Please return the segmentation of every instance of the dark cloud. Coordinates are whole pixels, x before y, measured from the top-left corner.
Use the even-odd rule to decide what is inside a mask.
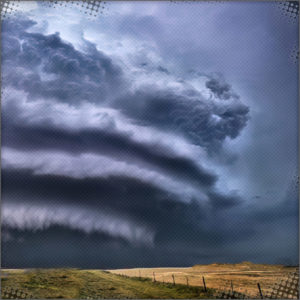
[[[232,89],[231,85],[227,84],[222,77],[219,76],[218,78],[216,77],[212,77],[207,81],[206,82],[206,86],[213,94],[216,98],[227,100],[231,98],[235,98],[237,99],[240,97],[234,93]]]
[[[204,100],[200,94],[194,92],[192,96],[188,94],[176,94],[172,91],[168,90],[158,90],[153,87],[146,87],[133,94],[129,94],[125,97],[118,99],[115,105],[122,110],[123,113],[137,120],[139,124],[158,127],[170,132],[175,132],[188,138],[194,143],[210,149],[218,149],[222,144],[226,137],[236,138],[246,125],[249,118],[249,108],[239,102],[225,104],[221,104]],[[193,96],[195,93],[198,97]],[[190,94],[190,91],[185,92]]]
[[[213,186],[217,179],[217,176],[199,166],[191,159],[174,154],[168,149],[153,145],[153,146],[133,141],[130,137],[118,132],[111,132],[107,130],[95,129],[92,128],[73,131],[61,128],[47,127],[25,126],[20,124],[14,125],[5,117],[6,122],[2,131],[2,145],[14,148],[28,150],[48,149],[49,150],[61,150],[73,153],[98,153],[111,156],[119,160],[125,160],[139,163],[170,174],[176,178],[193,181],[200,186]]]
[[[170,74],[170,72],[165,68],[161,66],[159,66],[158,69],[159,71],[167,74]]]
[[[138,179],[114,176],[106,178],[97,177],[80,179],[54,175],[34,175],[31,170],[3,170],[2,182],[3,188],[3,202],[5,203],[9,198],[20,203],[29,199],[33,202],[36,201],[46,204],[50,199],[52,204],[57,203],[78,204],[84,207],[88,206],[97,208],[102,207],[111,208],[121,212],[128,213],[144,220],[151,220],[152,217],[161,218],[153,209],[158,209],[161,207],[166,214],[182,204],[176,202],[176,195],[166,192],[152,185],[148,182],[144,182]],[[165,204],[160,202],[166,202]]]
[[[119,66],[113,62],[111,58],[96,49],[95,45],[85,41],[86,53],[77,50],[71,45],[61,40],[58,33],[47,36],[39,33],[28,33],[24,29],[16,32],[9,29],[13,26],[9,22],[4,28],[4,34],[13,33],[12,37],[4,40],[5,55],[3,62],[5,73],[4,84],[12,84],[15,88],[28,92],[31,100],[41,97],[53,99],[71,104],[77,104],[84,101],[109,105],[119,108],[125,114],[145,125],[157,127],[164,130],[177,133],[187,138],[196,144],[215,150],[221,146],[226,137],[236,138],[246,125],[249,118],[249,108],[240,102],[231,90],[229,85],[212,78],[206,84],[208,88],[220,98],[228,99],[232,96],[236,101],[226,103],[210,102],[195,90],[189,89],[179,93],[166,88],[156,88],[152,86],[139,87],[135,92],[126,92],[130,87],[129,83]],[[37,67],[41,67],[44,73],[55,78],[42,79]],[[168,75],[171,73],[159,65],[158,70]],[[19,44],[15,37],[23,39],[22,52]],[[17,55],[9,49],[17,49]],[[115,96],[119,100],[112,100]]]
[[[4,87],[11,87],[12,94],[5,98],[2,105],[2,147],[5,148],[2,169],[2,191],[3,207],[10,206],[10,214],[24,208],[22,216],[27,212],[33,219],[41,210],[44,215],[45,228],[38,230],[22,222],[4,220],[2,230],[3,265],[7,267],[38,267],[67,266],[99,268],[161,266],[180,266],[218,261],[225,262],[262,257],[260,247],[249,254],[249,246],[256,240],[264,241],[263,237],[270,236],[265,232],[274,225],[295,226],[287,221],[295,217],[297,209],[293,196],[287,193],[287,198],[292,199],[266,210],[265,206],[247,205],[239,192],[224,192],[217,182],[223,172],[212,171],[214,163],[201,161],[212,152],[222,155],[224,141],[238,137],[248,123],[250,110],[221,75],[200,75],[206,80],[204,93],[192,85],[194,80],[198,80],[198,72],[191,74],[187,78],[177,79],[170,65],[159,60],[153,62],[140,52],[147,51],[147,43],[141,46],[142,50],[131,60],[123,61],[98,50],[95,45],[83,39],[80,49],[62,39],[58,33],[48,35],[30,32],[36,22],[21,17],[3,22],[2,74]],[[82,159],[81,155],[88,153],[106,157],[117,163],[113,174],[85,173],[84,165],[79,177],[61,158],[75,157]],[[154,35],[149,28],[159,32],[161,28],[153,17],[136,17],[125,20],[121,25],[123,35],[149,39],[154,43]],[[92,103],[94,108],[109,109],[116,113],[105,127],[101,124],[80,124],[72,118],[87,103]],[[76,210],[76,216],[81,216],[76,209],[82,210],[87,221],[106,219],[104,227],[87,233],[81,228],[75,226],[71,214]],[[152,177],[143,176],[145,171],[151,171],[179,184],[175,187],[158,185]],[[133,228],[139,232],[153,234],[153,243],[140,244],[135,242],[140,237]],[[121,172],[116,166],[124,161],[128,167],[133,165],[139,168],[140,173]],[[181,189],[192,186],[197,193],[181,199]],[[28,153],[44,158],[23,165],[24,159],[29,158]],[[120,124],[129,123],[134,133],[119,125],[114,118],[122,118]],[[175,146],[158,140],[167,133]],[[66,217],[64,222],[53,217],[54,212]],[[185,143],[182,149],[177,149],[178,141]],[[144,131],[148,133],[147,139],[140,138]],[[104,169],[108,166],[99,164],[95,168]],[[254,201],[265,201],[262,195]],[[126,230],[120,224],[129,224]],[[55,161],[45,162],[50,157]],[[205,165],[211,166],[210,170],[205,169]],[[57,167],[51,170],[51,163]],[[253,195],[260,194],[254,189]],[[59,167],[63,173],[56,172]],[[58,153],[64,153],[58,159]],[[85,121],[90,116],[88,111]],[[23,160],[16,159],[23,155]],[[93,228],[95,222],[89,223]]]
[[[58,33],[50,35],[45,35],[37,33],[30,33],[26,31],[27,27],[35,23],[27,21],[28,26],[15,30],[13,21],[6,20],[2,31],[4,35],[12,35],[3,41],[3,66],[4,72],[3,85],[11,85],[20,90],[26,91],[29,95],[30,99],[37,99],[41,97],[53,99],[75,105],[83,101],[102,103],[106,101],[108,97],[113,95],[117,85],[121,90],[123,86],[122,70],[118,66],[114,64],[110,58],[96,49],[95,45],[85,42],[86,53],[80,52],[75,49],[72,44],[62,41]],[[40,68],[48,78],[42,79],[38,70]],[[22,40],[22,47],[19,41]]]
[[[202,250],[196,250],[189,248],[184,251],[184,256],[188,259],[183,260],[183,251],[161,247],[152,248],[144,247],[132,247],[124,241],[113,239],[103,234],[95,234],[87,235],[64,228],[58,227],[54,227],[41,232],[28,232],[12,231],[13,240],[2,244],[2,267],[21,268],[50,267],[72,267],[108,269],[112,268],[149,267],[157,266],[166,267],[181,267],[192,265],[195,261],[202,262],[215,259],[215,253],[208,253]],[[22,238],[22,242],[17,241]]]
[[[173,224],[168,230],[168,234],[172,235],[171,231],[174,231],[174,236],[181,237],[184,231],[183,227],[189,228],[190,235],[194,232],[204,232],[207,230],[207,240],[212,231],[205,227],[210,227],[209,215],[210,205],[194,200],[188,203],[182,202],[176,194],[161,189],[147,182],[137,179],[121,176],[82,178],[72,178],[64,176],[52,175],[43,175],[35,174],[30,170],[3,170],[2,182],[3,190],[3,204],[13,201],[15,203],[43,204],[41,205],[71,204],[85,208],[90,208],[97,210],[114,211],[126,216],[143,224],[149,225],[157,230],[159,237],[167,224]],[[215,209],[219,204],[220,208],[227,207],[229,203],[222,203],[220,198],[219,203],[215,205]],[[204,242],[201,236],[198,240]],[[229,196],[225,201],[230,202]]]
[[[43,207],[55,207],[58,203],[62,206],[70,204],[86,209],[90,207],[94,212],[103,211],[108,212],[112,211],[122,217],[126,217],[140,225],[150,227],[155,233],[155,247],[134,246],[126,240],[106,234],[92,233],[87,235],[77,230],[54,225],[45,230],[37,230],[34,235],[27,229],[13,229],[6,225],[2,226],[2,230],[10,232],[11,238],[4,244],[3,249],[10,249],[21,242],[18,237],[22,237],[22,246],[19,252],[14,249],[14,253],[24,253],[26,259],[16,263],[26,266],[46,266],[50,256],[49,252],[43,252],[34,260],[36,256],[26,255],[31,245],[35,250],[43,247],[45,235],[50,242],[50,246],[59,240],[59,236],[67,234],[64,243],[60,243],[61,248],[56,250],[56,254],[49,266],[61,266],[67,262],[62,260],[71,242],[84,243],[83,248],[87,245],[98,243],[104,248],[108,247],[110,253],[116,254],[118,249],[123,249],[127,252],[138,253],[144,249],[144,261],[141,257],[140,265],[149,266],[153,265],[153,260],[157,260],[163,267],[177,262],[176,256],[181,255],[188,249],[195,256],[199,255],[198,259],[203,259],[205,252],[199,252],[199,247],[204,250],[210,247],[215,247],[219,249],[223,246],[234,241],[235,237],[228,226],[223,223],[221,217],[218,223],[211,219],[212,216],[205,204],[200,205],[197,201],[186,203],[176,201],[176,195],[172,195],[149,184],[144,182],[123,177],[93,178],[76,179],[62,176],[42,175],[34,174],[30,171],[10,170],[4,170],[2,178],[3,194],[3,205],[14,203],[17,207],[26,204],[34,207],[37,203]],[[115,267],[137,263],[136,259],[131,255],[122,256],[122,261],[113,260],[113,255],[108,257],[105,267]],[[79,264],[70,259],[70,266],[93,267],[98,262],[88,254],[86,259],[82,259]],[[248,228],[237,228],[234,233],[242,235],[244,239],[253,235],[254,231]],[[16,262],[10,254],[4,250],[5,264],[10,265]],[[162,259],[168,252],[173,259]],[[99,262],[104,263],[104,256],[100,255]],[[80,246],[76,254],[81,253],[82,249]],[[182,261],[179,265],[185,265],[187,261]],[[36,244],[39,239],[41,246]],[[94,252],[91,248],[87,253]]]
[[[32,121],[26,114],[18,101],[6,101],[3,107],[2,146],[24,152],[41,150],[50,152],[61,151],[70,155],[93,153],[151,169],[187,184],[192,184],[204,192],[195,198],[181,199],[177,190],[164,189],[147,180],[119,174],[103,177],[87,176],[80,178],[73,177],[72,172],[65,176],[51,174],[43,175],[33,168],[27,169],[19,165],[10,169],[10,161],[2,173],[3,203],[25,205],[28,214],[36,214],[46,207],[61,205],[62,214],[64,205],[101,212],[105,211],[127,218],[129,222],[137,222],[138,226],[145,226],[155,233],[154,241],[157,246],[168,249],[174,245],[181,248],[187,245],[194,247],[224,243],[228,234],[209,220],[210,209],[217,210],[239,205],[235,197],[227,196],[214,191],[217,175],[207,170],[192,158],[177,153],[175,149],[171,149],[156,142],[144,142],[133,139],[130,133],[118,129],[113,125],[102,128],[83,127],[78,128],[55,125],[51,115],[42,117],[40,121]],[[25,31],[35,23],[25,20],[23,26],[15,30],[11,21],[6,21],[3,31],[4,36],[11,34],[4,42],[4,85],[25,92],[27,103],[44,100],[50,108],[52,103],[65,103],[78,108],[85,101],[119,110],[130,118],[132,122],[146,128],[154,127],[187,138],[204,147],[219,147],[227,136],[236,137],[245,125],[248,117],[248,108],[240,103],[228,103],[226,107],[213,102],[207,103],[197,91],[190,88],[178,93],[166,88],[158,88],[139,87],[129,94],[130,86],[124,85],[128,81],[123,71],[110,57],[96,49],[95,45],[84,40],[85,50],[81,51],[76,50],[73,45],[63,41],[58,34],[46,35]],[[44,220],[51,225],[48,231],[54,230],[55,222],[62,223],[51,215]],[[167,76],[171,76],[170,71],[159,65],[156,70]],[[120,237],[109,235],[108,239],[119,244]],[[12,223],[6,222],[9,232],[17,228],[9,228]],[[218,116],[218,125],[212,118],[213,114]],[[205,195],[210,198],[208,204],[203,202]],[[24,227],[25,237],[30,228]],[[74,224],[66,220],[65,226]],[[22,228],[22,223],[17,227]]]
[[[227,195],[222,194],[218,192],[213,191],[208,193],[208,196],[210,200],[213,207],[217,209],[221,209],[223,208],[228,209],[241,204],[242,200],[241,197],[235,194]]]

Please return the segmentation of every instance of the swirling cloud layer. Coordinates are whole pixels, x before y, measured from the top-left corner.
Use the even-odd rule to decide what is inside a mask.
[[[250,223],[255,213],[238,187],[227,183],[226,173],[217,161],[233,161],[234,151],[228,150],[228,145],[239,138],[250,122],[251,109],[223,75],[193,70],[180,72],[172,59],[166,60],[157,43],[145,32],[128,31],[127,25],[132,21],[132,28],[137,28],[138,19],[118,21],[123,29],[117,29],[111,23],[107,28],[94,31],[88,26],[78,39],[68,38],[59,32],[47,32],[38,16],[24,14],[5,20],[2,27],[2,70],[4,90],[2,100],[2,182],[3,208],[2,221],[5,246],[9,247],[22,238],[24,254],[43,236],[49,236],[48,247],[53,248],[58,239],[66,240],[61,253],[69,253],[72,265],[91,266],[96,264],[94,249],[100,247],[107,253],[98,258],[104,266],[176,264],[176,255],[188,253],[190,258],[179,264],[194,263],[196,257],[223,259],[230,256],[230,242],[243,243],[255,238],[257,231]],[[90,247],[86,258],[78,260],[81,250],[68,250],[70,240],[85,240]],[[36,263],[16,260],[6,253],[7,265],[29,266]],[[112,257],[113,253],[121,248],[124,253],[124,261]],[[155,17],[144,17],[145,23],[155,28]],[[35,265],[45,266],[49,264],[42,255]],[[61,17],[50,15],[48,26],[55,23]],[[63,265],[59,255],[53,265]],[[290,208],[282,218],[293,215]],[[111,31],[120,32],[122,36],[110,35]],[[140,256],[141,251],[147,252],[147,258]],[[245,216],[244,209],[249,209],[249,215]],[[215,249],[223,249],[223,255]]]

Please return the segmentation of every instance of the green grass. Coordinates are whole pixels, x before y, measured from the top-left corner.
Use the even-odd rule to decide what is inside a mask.
[[[190,298],[212,298],[212,291],[210,288],[206,294],[201,287],[189,287],[181,284],[175,285],[169,283],[153,282],[147,278],[125,277],[99,270],[61,269],[29,269],[25,270],[2,270],[7,276],[1,278],[2,288],[11,288],[19,289],[29,294],[34,298],[40,299],[59,298],[75,299],[84,298],[153,298],[183,299]]]

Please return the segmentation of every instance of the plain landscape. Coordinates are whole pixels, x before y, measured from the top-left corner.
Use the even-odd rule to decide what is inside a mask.
[[[296,271],[296,267],[290,267],[279,265],[265,265],[245,262],[238,264],[223,264],[197,265],[187,268],[142,268],[107,270],[88,270],[68,268],[58,269],[2,269],[1,277],[2,291],[12,288],[21,290],[33,298],[47,299],[64,298],[68,299],[115,298],[162,298],[166,299],[203,298],[213,298],[217,291],[234,289],[234,291],[253,297],[259,297],[257,283],[259,283],[264,294],[270,291],[276,283],[287,278],[290,273]],[[203,279],[207,288],[205,292]]]
[[[253,297],[258,295],[258,290],[257,283],[261,284],[260,285],[264,294],[272,290],[273,286],[278,282],[287,278],[289,273],[296,271],[296,267],[289,267],[281,265],[255,264],[245,262],[238,264],[220,264],[198,265],[188,268],[164,268],[142,269],[128,269],[112,270],[111,272],[118,274],[122,274],[130,276],[139,276],[139,271],[142,277],[153,278],[155,276],[156,281],[172,283],[173,279],[172,275],[174,275],[175,282],[179,284],[188,284],[192,286],[204,286],[203,279],[204,276],[206,287],[218,290],[229,290],[232,288],[236,291],[246,294]]]

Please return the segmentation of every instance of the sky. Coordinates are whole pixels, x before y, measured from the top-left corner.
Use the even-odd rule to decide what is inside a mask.
[[[2,22],[2,144],[1,148],[2,196],[1,208],[2,266],[12,268],[52,267],[107,268],[190,266],[196,264],[250,262],[294,265],[298,263],[298,136],[298,65],[290,59],[293,48],[298,44],[298,24],[283,16],[274,2],[117,2],[107,2],[105,11],[92,19],[70,3],[62,9],[35,2],[20,1],[19,11]]]

